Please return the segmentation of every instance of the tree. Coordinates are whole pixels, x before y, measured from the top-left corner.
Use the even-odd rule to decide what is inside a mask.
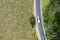
[[[35,18],[36,17],[33,16],[29,17],[30,24],[32,25],[32,29],[33,28],[36,22],[35,23]]]

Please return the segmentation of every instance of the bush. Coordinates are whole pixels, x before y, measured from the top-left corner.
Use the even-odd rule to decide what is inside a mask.
[[[29,17],[29,21],[32,26],[32,28],[33,28],[36,22],[35,23],[35,18],[36,17],[33,16]]]

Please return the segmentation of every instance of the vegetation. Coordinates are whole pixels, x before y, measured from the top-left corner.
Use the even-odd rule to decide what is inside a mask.
[[[35,38],[35,40],[38,40],[38,38],[36,34],[36,29],[35,29],[33,34]]]
[[[30,25],[28,18],[29,20],[29,16],[30,18],[33,14],[33,0],[0,0],[0,40],[35,40],[36,37],[33,35],[34,32],[31,26],[31,23]]]
[[[43,8],[43,19],[45,31],[46,36],[47,40],[60,40],[60,14],[59,9],[60,5],[59,7],[60,3],[60,0],[49,0],[49,4],[44,7]],[[43,1],[42,0],[42,2],[43,2]]]
[[[33,16],[32,15],[29,19],[30,23],[32,26],[32,28],[35,27],[35,22],[36,24],[35,19],[35,17]]]

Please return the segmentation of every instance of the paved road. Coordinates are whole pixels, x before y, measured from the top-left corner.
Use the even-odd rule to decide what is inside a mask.
[[[36,16],[38,24],[39,31],[41,39],[41,40],[45,40],[44,31],[43,30],[41,18],[41,12],[40,7],[41,9],[40,0],[36,0]]]

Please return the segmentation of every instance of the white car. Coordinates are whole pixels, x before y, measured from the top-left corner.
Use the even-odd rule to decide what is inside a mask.
[[[38,21],[39,24],[40,22],[39,15],[38,17],[37,15]]]

